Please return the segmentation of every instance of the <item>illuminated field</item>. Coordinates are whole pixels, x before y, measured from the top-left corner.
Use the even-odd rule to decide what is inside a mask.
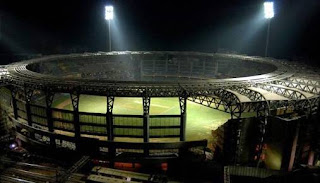
[[[206,107],[200,105],[192,102],[188,101],[187,106],[187,115],[186,136],[186,140],[190,140],[209,139],[209,145],[212,140],[211,131],[216,129],[230,118],[230,114],[226,113]],[[178,98],[152,98],[151,101],[150,115],[173,114],[180,114],[180,110]],[[115,100],[113,112],[115,114],[143,114],[142,103],[142,98],[128,98],[116,97]],[[79,111],[85,112],[106,113],[106,97],[96,96],[81,95],[80,98]],[[53,106],[57,108],[72,110],[71,101],[69,95],[60,95],[56,97]]]

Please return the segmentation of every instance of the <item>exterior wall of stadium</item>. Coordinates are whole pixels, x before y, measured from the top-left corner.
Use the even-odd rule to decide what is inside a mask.
[[[217,145],[225,151],[226,158],[230,157],[228,164],[235,164],[244,163],[242,158],[246,142],[245,137],[249,128],[245,128],[246,116],[254,116],[254,139],[251,143],[255,145],[248,155],[256,163],[260,163],[270,119],[280,118],[284,121],[293,121],[293,129],[297,128],[303,123],[312,124],[315,120],[308,120],[319,114],[319,98],[320,88],[319,73],[301,64],[269,58],[250,57],[241,55],[182,52],[112,52],[108,53],[94,53],[66,55],[57,55],[19,62],[1,67],[1,85],[6,88],[1,90],[2,95],[1,108],[8,113],[8,117],[13,123],[16,128],[17,137],[30,143],[47,146],[53,148],[65,148],[70,150],[86,152],[107,152],[112,159],[122,152],[135,154],[141,157],[157,157],[167,153],[177,154],[196,147],[204,147],[208,144],[206,140],[193,141],[185,141],[187,99],[210,108],[223,111],[230,114],[231,119],[226,125],[223,142]],[[150,100],[154,97],[179,97],[180,115],[150,115]],[[142,97],[143,115],[113,114],[114,101],[115,97]],[[79,112],[79,102],[81,94],[105,96],[107,103],[107,109],[106,113]],[[70,95],[73,110],[58,109],[51,107],[56,93],[66,93]],[[143,143],[114,141],[114,137],[138,138],[142,139]],[[166,142],[160,143],[150,142],[150,138],[178,138],[179,142]],[[284,163],[289,166],[292,156]],[[103,140],[96,140],[97,135]]]

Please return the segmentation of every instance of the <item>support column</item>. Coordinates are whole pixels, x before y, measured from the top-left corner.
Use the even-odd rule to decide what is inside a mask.
[[[263,148],[265,141],[266,127],[268,120],[267,116],[263,116],[259,118],[258,117],[259,122],[259,126],[260,138],[258,144],[259,142],[258,146],[258,150],[256,154],[256,156],[258,163],[257,162],[257,167],[259,167],[261,162],[261,156],[263,152]]]
[[[24,91],[25,96],[25,100],[26,104],[25,103],[27,118],[28,124],[31,128],[32,126],[31,110],[30,106],[31,100],[33,94],[33,90],[28,88],[25,88]]]
[[[47,90],[45,94],[46,94],[46,109],[47,123],[49,132],[54,132],[54,128],[52,116],[52,109],[51,109],[53,101],[54,95],[54,93],[50,91]],[[55,141],[55,140],[51,135],[50,137],[50,145],[51,147],[55,147],[56,146]]]
[[[31,109],[30,105],[32,96],[33,94],[33,90],[26,87],[24,88],[25,104],[27,118],[28,126],[32,127],[32,118]],[[34,139],[34,133],[30,133],[30,138]]]
[[[78,151],[79,147],[80,133],[79,114],[79,98],[80,94],[77,92],[75,92],[70,94],[72,102],[73,108],[73,113],[74,125],[76,144],[76,148]]]
[[[114,100],[114,96],[107,96],[107,110],[106,117],[107,127],[107,131],[108,141],[112,141],[114,140],[113,129],[113,112]],[[114,165],[114,161],[113,158],[114,158],[116,154],[116,150],[113,144],[112,143],[109,147],[108,145],[108,153],[110,160],[110,165],[113,169]]]
[[[16,94],[16,90],[13,86],[11,89],[12,104],[14,117],[17,121],[18,118],[18,114],[17,110],[18,111],[17,107]]]
[[[312,149],[309,153],[308,160],[308,164],[309,166],[313,166],[314,162],[314,157],[315,153]]]
[[[180,97],[179,96],[180,112],[181,112],[180,115],[180,141],[185,141],[186,129],[186,118],[187,118],[186,114],[187,110],[186,112],[187,106],[187,96],[185,95]]]
[[[281,170],[285,171],[289,170],[288,169],[290,158],[291,151],[292,147],[293,137],[295,132],[294,131],[294,123],[290,123],[289,121],[283,121],[284,125],[283,127],[285,130],[283,131],[284,141],[283,149],[281,154],[283,154],[281,164]]]
[[[241,161],[241,155],[243,151],[243,142],[242,138],[243,138],[242,130],[243,126],[243,121],[239,118],[237,118],[232,121],[232,122],[236,124],[234,124],[236,131],[235,147],[235,151],[234,164],[236,165],[240,163]]]
[[[149,142],[149,125],[150,119],[149,115],[150,107],[150,97],[146,96],[144,96],[143,99],[143,127],[144,131],[143,129],[144,142]]]
[[[300,128],[300,121],[298,120],[297,122],[295,134],[292,145],[290,159],[288,169],[289,172],[292,171],[294,164],[296,152],[297,147],[298,143]]]
[[[144,142],[149,142],[150,130],[150,118],[149,114],[150,108],[150,97],[145,95],[144,97],[143,95],[143,134]],[[144,149],[144,154],[145,156],[149,156],[149,149],[145,148],[147,149]]]
[[[108,140],[111,141],[115,140],[114,139],[113,132],[113,112],[112,114],[113,110],[114,100],[114,96],[107,96],[107,111],[106,115],[107,129]]]
[[[224,142],[225,146],[223,148],[223,155],[225,158],[223,162],[226,165],[236,165],[239,161],[239,148],[240,137],[238,137],[239,133],[239,128],[241,131],[241,124],[240,119],[231,119],[225,124],[224,129]]]
[[[261,107],[257,112],[257,116],[259,124],[258,127],[259,127],[260,137],[258,143],[258,151],[256,151],[255,157],[257,161],[257,167],[259,167],[261,162],[261,156],[263,152],[263,146],[265,141],[266,131],[266,127],[268,123],[268,109],[266,105],[267,104],[262,103]]]
[[[308,158],[308,165],[313,166],[314,164],[314,159],[317,154],[315,151],[316,148],[319,148],[316,146],[320,146],[317,144],[320,144],[319,139],[320,141],[319,136],[320,132],[319,125],[317,123],[320,118],[320,99],[318,103],[316,118],[312,121],[313,128],[312,139],[311,143],[310,150]]]

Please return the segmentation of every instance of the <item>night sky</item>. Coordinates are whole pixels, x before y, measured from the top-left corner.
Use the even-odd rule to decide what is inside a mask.
[[[104,17],[104,6],[110,4],[114,5],[115,17],[112,23],[113,50],[167,50],[213,52],[224,50],[235,51],[242,54],[263,56],[264,52],[267,28],[267,21],[263,17],[263,1],[257,0],[230,0],[226,1],[204,0],[185,1],[173,0],[169,1],[163,0],[119,0],[115,1],[99,0],[60,0],[50,1],[44,0],[40,1],[2,0],[0,4],[0,12],[1,20],[0,55],[17,54],[50,54],[80,52],[94,52],[107,50],[107,38],[108,32],[107,23]],[[320,25],[320,0],[274,0],[276,14],[271,23],[269,55],[278,58],[296,59],[301,58],[311,64],[319,64]],[[7,63],[6,59],[1,59],[1,64]]]

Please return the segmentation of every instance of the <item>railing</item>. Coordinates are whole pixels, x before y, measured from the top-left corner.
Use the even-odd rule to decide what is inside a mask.
[[[113,114],[112,119],[111,131],[113,132],[113,136],[115,137],[144,138],[144,130],[143,115],[135,115]],[[181,125],[180,115],[150,115],[150,138],[179,138]],[[87,135],[108,136],[107,114],[101,113],[79,112],[79,117],[80,135]],[[55,108],[50,108],[53,126],[53,131],[57,130],[75,133],[74,111]],[[32,104],[30,104],[31,122],[33,127],[38,126],[43,129],[48,129],[49,127],[47,115],[47,108],[43,106]],[[18,118],[28,121],[26,106],[25,102],[17,100],[17,110]]]
[[[273,175],[278,175],[282,172],[275,170],[271,170],[260,168],[250,167],[232,166],[226,166],[225,168],[225,172],[227,168],[229,174],[232,176],[240,176],[251,177],[264,178],[269,177]]]
[[[55,148],[59,149],[60,148],[71,150],[83,150],[88,147],[91,149],[86,149],[87,151],[92,152],[96,151],[99,152],[108,152],[109,157],[117,158],[122,158],[124,154],[134,154],[142,158],[148,157],[149,158],[156,158],[160,157],[165,158],[175,158],[179,156],[181,152],[184,152],[189,149],[199,147],[203,150],[207,145],[207,140],[192,141],[172,142],[148,142],[144,143],[136,142],[127,142],[105,141],[99,140],[94,138],[82,137],[78,139],[73,136],[68,135],[49,132],[49,131],[32,127],[15,119],[11,117],[9,118],[13,121],[17,128],[17,137],[24,141],[34,144],[45,146],[53,146],[50,143],[50,139],[54,139],[55,143]],[[37,138],[29,134],[35,134],[39,137]],[[26,134],[22,129],[26,130],[27,132]],[[123,159],[130,160],[127,157]],[[48,140],[42,140],[46,138]]]

